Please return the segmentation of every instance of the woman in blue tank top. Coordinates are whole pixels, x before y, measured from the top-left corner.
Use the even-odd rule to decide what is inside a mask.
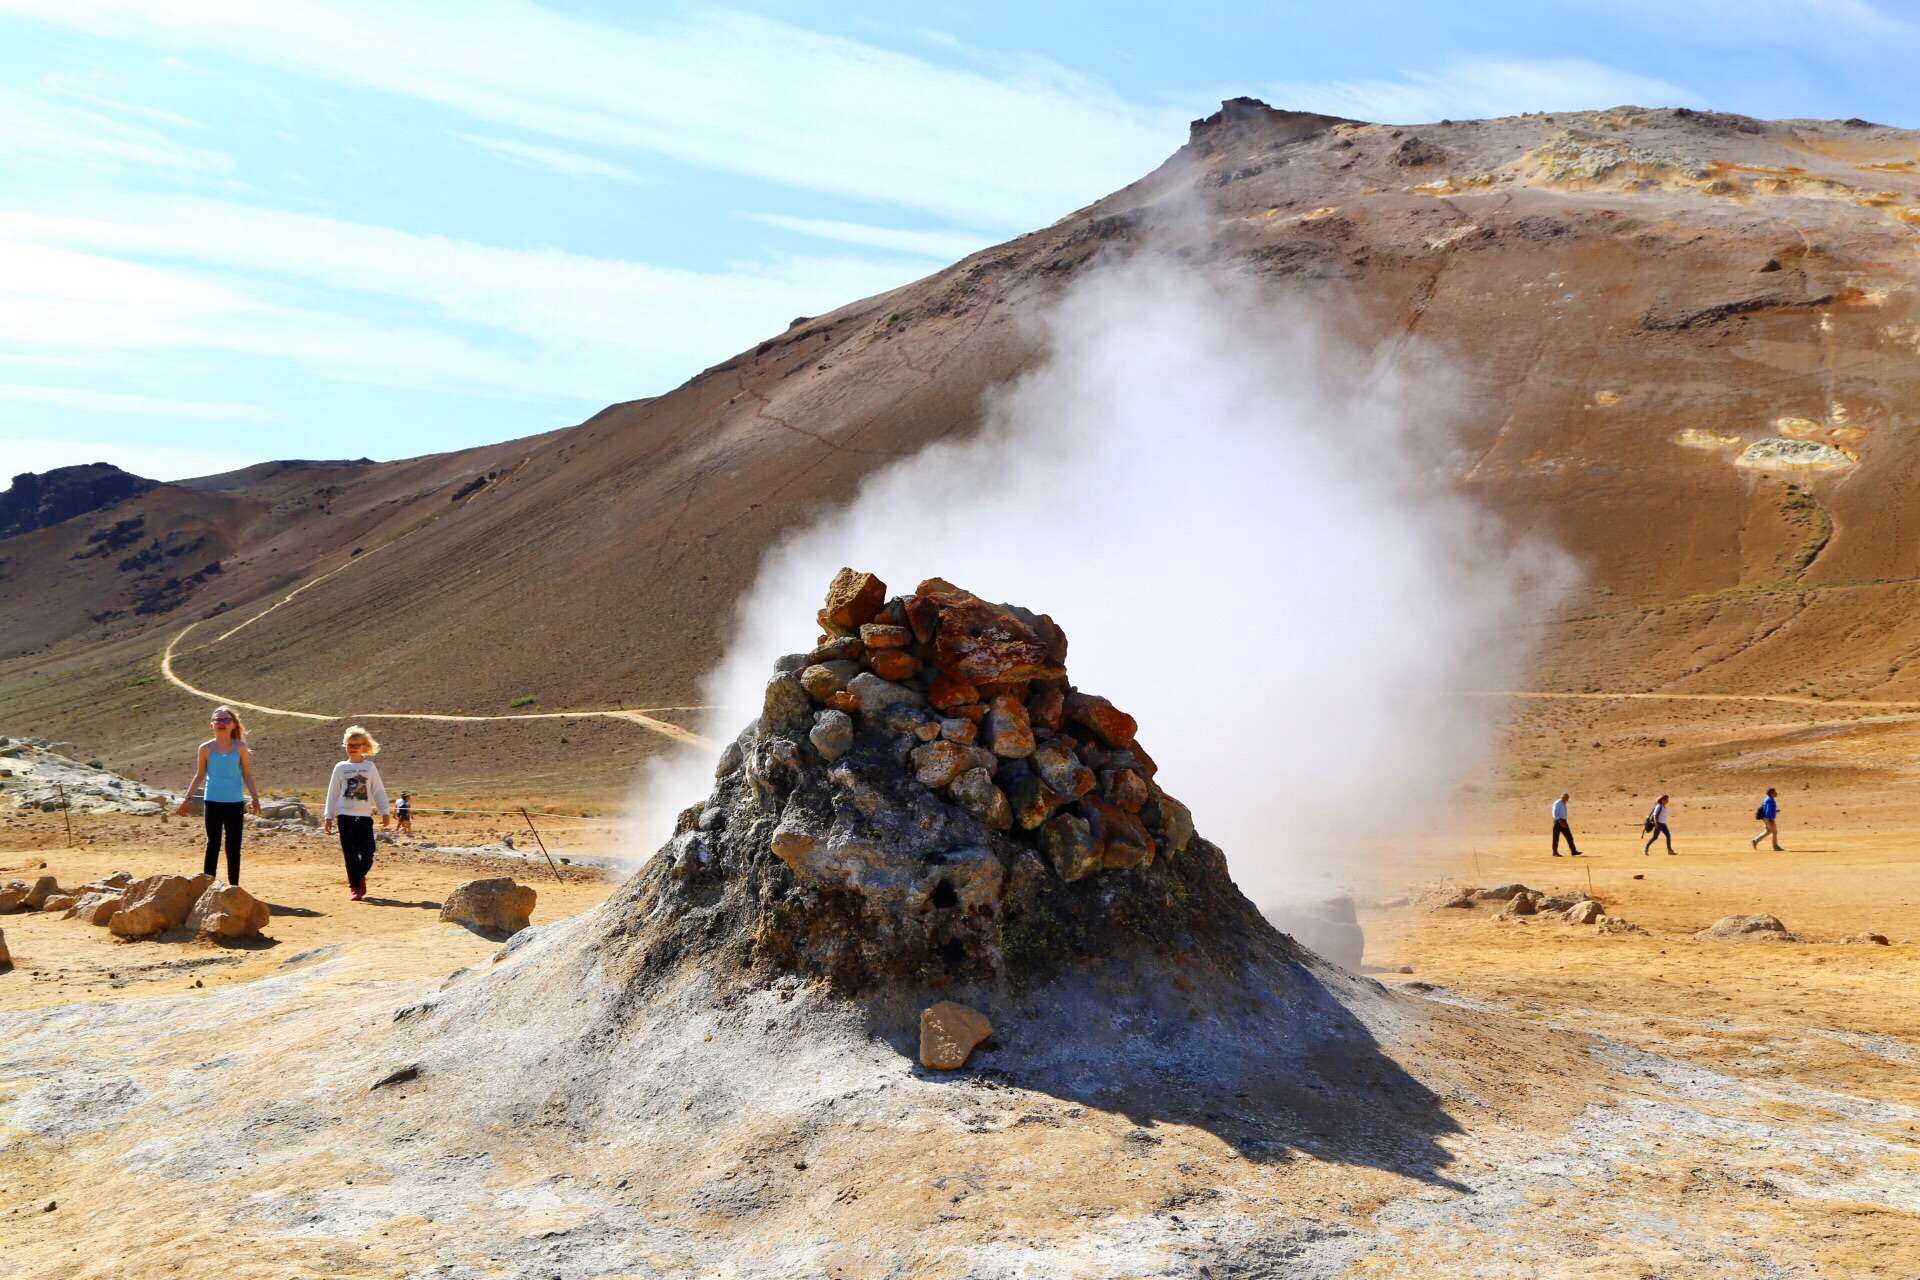
[[[211,725],[215,736],[199,747],[197,771],[177,812],[182,817],[189,813],[193,795],[205,782],[204,810],[207,839],[203,872],[210,876],[217,874],[219,854],[225,844],[229,884],[238,885],[246,797],[250,796],[252,811],[257,817],[262,811],[251,771],[250,751],[244,741],[244,729],[233,709],[222,705],[212,714]]]

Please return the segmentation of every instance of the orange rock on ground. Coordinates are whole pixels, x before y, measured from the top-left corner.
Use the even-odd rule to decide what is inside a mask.
[[[992,1025],[984,1015],[964,1005],[951,1001],[942,1001],[923,1010],[920,1021],[921,1031],[920,1057],[923,1065],[933,1070],[956,1070],[964,1066],[974,1048],[994,1033]]]

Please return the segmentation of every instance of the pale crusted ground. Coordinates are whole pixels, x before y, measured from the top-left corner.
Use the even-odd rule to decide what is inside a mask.
[[[1467,815],[1468,836],[1398,857],[1406,880],[1587,887],[1650,934],[1608,938],[1560,924],[1492,922],[1489,911],[1367,910],[1370,967],[1385,981],[1434,984],[1424,996],[1350,995],[1387,1058],[1433,1092],[1458,1129],[1428,1134],[1438,1165],[1403,1160],[1370,1114],[1195,1114],[1181,1108],[1182,1081],[1143,1103],[1040,1087],[1030,1063],[1061,1050],[1059,1011],[1013,1012],[967,1074],[935,1078],[850,1012],[801,989],[719,1002],[682,990],[656,1000],[637,1040],[565,1043],[551,1029],[605,1016],[607,989],[582,965],[577,987],[533,966],[572,947],[578,927],[547,929],[496,965],[497,944],[436,921],[429,904],[483,869],[386,854],[375,868],[373,904],[347,904],[334,848],[284,837],[254,845],[245,881],[278,908],[273,947],[227,950],[190,942],[122,944],[79,922],[15,916],[0,920],[17,960],[0,993],[0,1276],[173,1275],[211,1265],[234,1276],[1382,1276],[1905,1277],[1920,1271],[1920,1030],[1910,1003],[1916,948],[1810,943],[1700,944],[1684,935],[1724,914],[1768,910],[1805,935],[1920,934],[1920,824],[1840,827],[1867,796],[1808,796],[1789,807],[1785,855],[1747,852],[1744,795],[1696,792],[1677,816],[1682,857],[1641,858],[1623,819],[1589,834],[1590,862],[1546,858],[1531,795],[1491,800]],[[125,824],[76,854],[49,845],[58,829],[40,815],[0,835],[0,868],[45,859],[64,882],[111,870],[195,869],[186,831]],[[513,869],[543,893],[536,923],[593,906],[612,885],[546,881]],[[419,1060],[419,1079],[373,1091],[374,1079]],[[473,1017],[498,1012],[497,1030],[475,1038]]]

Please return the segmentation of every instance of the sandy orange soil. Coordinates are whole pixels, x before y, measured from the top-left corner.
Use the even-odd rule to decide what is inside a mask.
[[[1390,984],[1414,984],[1432,999],[1497,1010],[1543,1027],[1597,1034],[1627,1053],[1644,1049],[1648,1088],[1738,1089],[1746,1123],[1765,1116],[1775,1137],[1722,1138],[1712,1155],[1689,1146],[1683,1126],[1618,1156],[1618,1168],[1576,1193],[1530,1191],[1529,1232],[1577,1234],[1588,1252],[1546,1271],[1519,1267],[1509,1224],[1443,1247],[1431,1233],[1389,1247],[1394,1226],[1354,1200],[1353,1171],[1329,1167],[1327,1191],[1352,1229],[1383,1233],[1377,1256],[1356,1259],[1348,1274],[1437,1275],[1428,1265],[1480,1266],[1483,1275],[1727,1276],[1724,1264],[1670,1256],[1620,1225],[1637,1213],[1692,1215],[1731,1240],[1749,1238],[1781,1276],[1920,1276],[1920,1219],[1900,1190],[1920,1167],[1920,1018],[1911,996],[1919,969],[1920,809],[1904,799],[1909,748],[1920,747],[1920,720],[1794,708],[1711,710],[1638,705],[1522,708],[1509,725],[1505,762],[1473,783],[1446,834],[1371,852],[1359,884],[1369,972]],[[449,971],[485,960],[498,944],[437,920],[437,905],[457,882],[508,873],[540,890],[537,924],[593,907],[615,887],[587,868],[568,867],[564,884],[539,869],[382,846],[367,903],[349,903],[335,844],[287,835],[253,837],[242,881],[275,908],[269,943],[230,948],[179,938],[132,944],[54,914],[0,917],[16,966],[0,976],[0,1011],[220,989],[273,973],[286,961],[342,941],[378,944],[377,969],[357,961],[347,985],[432,990]],[[68,884],[113,871],[198,870],[199,824],[91,819],[70,850],[57,814],[0,814],[0,880],[46,869]],[[1441,911],[1421,900],[1432,887],[1516,883],[1549,890],[1586,889],[1641,932],[1610,935],[1545,919],[1495,921],[1493,906]],[[52,1267],[79,1237],[26,1223],[59,1171],[52,1168],[1,1178],[0,1233]],[[1798,941],[1700,942],[1691,935],[1727,914],[1775,914]],[[1672,793],[1677,856],[1641,855],[1637,822],[1656,789]],[[1571,790],[1583,859],[1548,856],[1546,806],[1561,789]],[[1781,788],[1783,853],[1751,850],[1752,810],[1765,784]],[[422,834],[453,844],[509,828],[433,826]],[[573,854],[607,851],[610,834],[563,836]],[[1858,1154],[1826,1142],[1841,1130],[1859,1135]],[[1672,1063],[1711,1073],[1675,1087]],[[1095,1191],[1057,1173],[1058,1193]],[[1841,941],[1867,931],[1890,944]],[[404,1274],[400,1259],[366,1273]]]
[[[395,978],[447,970],[490,953],[499,943],[438,922],[439,907],[453,886],[483,876],[509,875],[538,889],[537,924],[574,914],[602,900],[613,887],[597,870],[565,866],[560,881],[546,868],[381,844],[364,901],[350,902],[337,843],[332,839],[250,831],[244,846],[241,884],[270,906],[274,917],[262,941],[222,946],[170,934],[157,941],[123,942],[101,929],[48,912],[0,916],[14,968],[0,974],[0,1009],[29,1008],[75,1000],[122,1000],[249,981],[272,972],[293,955],[337,943],[386,938],[409,943],[396,951]],[[0,881],[54,874],[65,887],[125,869],[136,876],[159,873],[198,874],[204,844],[199,821],[82,818],[78,846],[69,849],[60,816],[35,813],[0,826]],[[440,840],[484,839],[486,832],[435,827]],[[587,841],[571,838],[557,843],[557,852],[583,852]],[[410,936],[424,929],[429,940],[425,947]]]

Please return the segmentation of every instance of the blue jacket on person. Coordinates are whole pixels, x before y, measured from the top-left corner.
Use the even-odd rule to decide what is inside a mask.
[[[1764,820],[1772,821],[1777,819],[1778,807],[1776,798],[1772,796],[1767,796],[1760,807]]]

